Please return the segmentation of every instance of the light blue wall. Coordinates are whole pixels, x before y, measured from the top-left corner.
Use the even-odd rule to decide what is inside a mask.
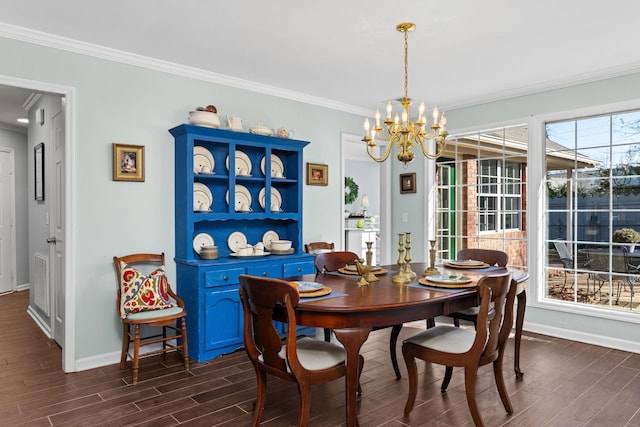
[[[76,89],[75,165],[76,175],[76,289],[76,361],[119,351],[121,340],[121,325],[115,310],[116,282],[111,257],[133,252],[164,251],[170,261],[174,257],[173,172],[173,141],[167,129],[187,121],[189,111],[198,106],[215,104],[221,114],[242,116],[246,129],[260,122],[271,127],[284,126],[294,130],[296,138],[311,141],[304,154],[305,162],[329,164],[329,186],[304,186],[304,240],[309,241],[321,238],[339,241],[342,217],[341,206],[343,186],[340,180],[341,132],[358,134],[362,127],[362,117],[315,106],[178,76],[27,43],[0,38],[0,75],[71,87]],[[146,179],[144,183],[112,181],[112,143],[145,145]],[[175,263],[167,264],[170,279],[175,278]]]

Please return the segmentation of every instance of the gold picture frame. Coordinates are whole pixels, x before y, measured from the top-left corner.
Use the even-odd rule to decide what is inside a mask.
[[[144,146],[138,145],[130,145],[113,143],[113,181],[131,181],[144,182],[145,178],[145,170]]]
[[[400,174],[400,194],[412,193],[416,193],[416,173],[406,173],[404,174]]]
[[[306,184],[309,185],[328,186],[328,165],[324,164],[307,163],[307,175]]]

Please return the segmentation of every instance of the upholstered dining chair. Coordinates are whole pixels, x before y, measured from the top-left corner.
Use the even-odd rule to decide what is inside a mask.
[[[418,373],[415,358],[446,366],[445,377],[441,390],[443,394],[446,390],[454,367],[464,367],[466,395],[469,409],[476,427],[484,424],[476,402],[475,389],[475,381],[478,367],[493,363],[494,376],[499,395],[507,413],[512,415],[513,409],[504,382],[502,366],[505,345],[510,331],[513,318],[513,303],[518,284],[511,280],[511,273],[501,275],[485,276],[478,281],[478,290],[480,301],[476,330],[461,328],[448,325],[439,325],[421,332],[405,340],[402,346],[403,356],[407,366],[409,381],[409,391],[404,411],[408,415],[414,407],[417,392]]]
[[[481,261],[491,266],[507,267],[508,261],[508,254],[502,251],[489,249],[471,248],[465,248],[458,252],[456,259],[461,260],[472,260]],[[478,306],[448,314],[448,316],[452,318],[455,326],[459,326],[459,320],[465,320],[471,322],[475,325],[478,313]]]
[[[346,265],[353,265],[360,257],[355,253],[347,251],[333,251],[335,252],[319,253],[317,254],[314,261],[317,273],[333,272],[338,270]],[[397,340],[403,324],[398,325],[391,325],[384,327],[377,327],[372,330],[386,329],[388,327],[392,328],[390,336],[390,355],[394,372],[399,380],[401,376],[398,363],[396,350]],[[324,335],[325,341],[330,341],[331,330],[324,328]]]
[[[334,251],[335,246],[333,242],[312,242],[305,244],[305,253],[316,253],[329,252]]]
[[[257,381],[257,393],[253,421],[253,426],[259,426],[264,408],[266,396],[267,373],[296,383],[299,391],[300,404],[298,420],[298,426],[306,426],[310,415],[311,395],[311,385],[328,383],[346,375],[346,353],[340,345],[305,337],[297,339],[295,309],[299,302],[299,293],[291,284],[283,280],[253,276],[239,275],[240,285],[239,291],[243,309],[244,321],[243,333],[245,349],[255,369]],[[284,320],[287,325],[286,337],[283,343],[272,319],[276,310],[284,310]],[[361,372],[365,360],[359,355],[359,368]]]
[[[118,281],[117,302],[118,313],[123,325],[123,336],[120,369],[125,369],[128,358],[132,360],[132,383],[137,385],[139,366],[139,352],[141,346],[161,343],[163,348],[146,353],[145,356],[181,350],[185,371],[189,371],[189,362],[185,319],[187,315],[182,299],[171,289],[164,272],[165,253],[156,254],[139,253],[113,258]],[[141,325],[162,328],[161,333],[141,338]],[[133,352],[128,351],[133,343]]]

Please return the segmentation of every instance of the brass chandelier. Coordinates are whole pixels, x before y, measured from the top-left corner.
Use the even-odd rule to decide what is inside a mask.
[[[370,157],[377,162],[383,162],[388,158],[393,146],[397,146],[400,150],[396,157],[406,165],[414,159],[413,148],[419,145],[425,157],[435,160],[443,154],[447,141],[446,118],[444,113],[440,114],[436,106],[433,111],[433,120],[430,131],[426,129],[427,125],[427,119],[424,113],[426,108],[424,101],[419,104],[418,116],[415,122],[410,121],[410,107],[412,100],[408,94],[408,33],[415,30],[415,23],[401,23],[396,26],[397,31],[404,33],[404,96],[399,99],[402,106],[401,117],[397,112],[392,120],[392,105],[390,100],[386,107],[386,117],[384,121],[386,136],[383,132],[383,128],[380,124],[380,112],[376,109],[375,118],[375,126],[371,127],[368,117],[364,123],[365,133],[363,140],[367,145],[367,152]],[[376,140],[388,142],[384,153],[379,157],[375,157],[374,150],[377,145]],[[430,140],[435,142],[435,152],[430,152],[428,147]]]

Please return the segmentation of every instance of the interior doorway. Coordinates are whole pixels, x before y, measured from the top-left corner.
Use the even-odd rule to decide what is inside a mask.
[[[14,88],[49,96],[60,107],[51,109],[45,120],[51,120],[45,134],[37,136],[49,142],[45,147],[50,151],[45,153],[44,181],[58,184],[47,186],[49,194],[45,196],[46,204],[34,200],[32,187],[27,203],[36,208],[35,202],[41,203],[37,207],[45,210],[42,223],[35,222],[30,217],[28,226],[29,246],[27,253],[29,268],[29,282],[34,282],[35,256],[36,250],[32,247],[37,245],[39,254],[45,254],[51,261],[47,267],[45,276],[49,286],[44,295],[51,310],[49,318],[28,313],[46,334],[59,343],[62,349],[62,367],[65,372],[72,372],[76,370],[75,357],[75,341],[70,338],[75,336],[74,274],[70,266],[74,264],[72,229],[75,200],[69,188],[73,181],[73,168],[63,166],[71,164],[70,154],[73,150],[73,122],[75,101],[73,88],[5,76],[0,76],[0,86],[4,88]],[[27,140],[29,155],[27,165],[32,175],[34,171],[34,149],[29,149],[33,144],[27,131]],[[59,240],[65,244],[57,250],[50,250],[50,236],[56,237],[56,225],[63,225],[57,229]],[[0,108],[5,103],[16,101],[0,97]],[[31,103],[24,101],[29,107],[35,105],[35,101]],[[35,118],[35,111],[31,111],[30,118]],[[33,283],[29,284],[33,295]],[[58,163],[54,168],[54,160]],[[51,219],[56,224],[50,224]]]
[[[366,210],[367,217],[374,218],[377,237],[376,259],[381,265],[391,264],[391,225],[390,162],[377,163],[368,156],[361,136],[346,134],[342,134],[341,152],[342,156],[341,173],[341,182],[345,183],[345,177],[350,177],[362,187],[355,202],[349,205],[345,204],[344,196],[342,200],[342,213],[361,213]],[[348,240],[354,240],[348,237],[348,229],[352,225],[357,228],[358,219],[351,221],[345,218],[341,225],[341,248],[347,249]],[[366,194],[368,202],[364,207],[362,201]],[[369,183],[374,183],[373,187]]]

